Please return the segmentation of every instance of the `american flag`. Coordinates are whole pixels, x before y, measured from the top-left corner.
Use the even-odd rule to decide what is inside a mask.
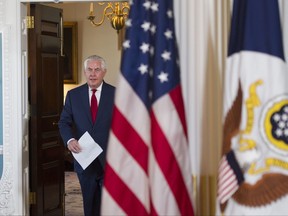
[[[234,154],[234,151],[230,151],[230,152],[223,156],[221,160],[220,161],[219,169],[218,182],[218,198],[220,203],[223,204],[236,192],[239,187],[240,184],[244,181],[244,177],[240,167]]]
[[[194,215],[192,203],[192,176],[191,172],[185,115],[180,82],[180,73],[174,26],[173,7],[173,0],[157,0],[151,1],[135,0],[129,3],[131,7],[128,20],[126,22],[126,37],[123,43],[123,53],[121,65],[121,72],[116,92],[113,117],[107,153],[107,162],[105,168],[105,175],[102,199],[101,214],[107,215]]]

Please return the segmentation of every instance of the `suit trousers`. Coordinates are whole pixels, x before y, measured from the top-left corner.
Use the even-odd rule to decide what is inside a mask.
[[[77,174],[81,188],[82,192],[83,202],[84,212],[85,216],[100,216],[101,196],[103,180],[103,176],[99,177],[99,176],[95,170],[95,166],[91,165],[90,165],[82,172]]]

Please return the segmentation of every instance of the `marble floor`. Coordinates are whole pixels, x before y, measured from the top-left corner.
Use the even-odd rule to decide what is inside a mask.
[[[83,208],[83,202],[80,185],[76,173],[72,171],[65,171],[65,216],[82,216],[84,215]]]

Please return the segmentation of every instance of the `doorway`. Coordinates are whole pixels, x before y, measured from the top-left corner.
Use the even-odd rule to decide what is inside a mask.
[[[52,3],[36,3],[41,4],[51,7],[60,8],[63,10],[63,21],[74,22],[78,22],[78,83],[74,84],[64,84],[63,89],[64,93],[62,98],[62,102],[64,102],[65,96],[68,91],[73,88],[77,87],[85,82],[82,76],[82,65],[83,59],[92,54],[96,54],[100,55],[105,58],[108,64],[108,72],[105,81],[117,86],[117,79],[119,71],[120,62],[121,50],[118,49],[118,36],[115,30],[111,27],[109,22],[104,22],[103,26],[98,27],[96,28],[90,25],[89,21],[86,18],[89,11],[89,3],[80,2],[65,2],[60,4]],[[64,159],[64,171],[71,172],[71,155],[67,153],[63,155]],[[82,14],[78,13],[82,10]],[[33,171],[30,166],[28,167]],[[33,153],[29,151],[29,154]],[[79,180],[76,178],[77,182]]]

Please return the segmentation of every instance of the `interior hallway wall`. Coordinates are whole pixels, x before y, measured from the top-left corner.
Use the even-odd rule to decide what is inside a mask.
[[[121,33],[118,37],[117,31],[113,29],[109,21],[106,18],[101,26],[97,27],[92,26],[90,22],[87,18],[89,14],[90,2],[68,2],[70,3],[65,3],[57,4],[53,3],[46,4],[51,6],[63,9],[63,18],[64,22],[77,22],[78,26],[78,84],[64,84],[64,98],[68,90],[72,89],[86,82],[85,77],[83,73],[83,62],[88,55],[96,54],[102,56],[106,60],[108,71],[105,76],[104,80],[113,85],[116,85],[118,77],[120,65],[121,55],[121,49],[118,49],[118,40],[120,39]],[[94,13],[96,16],[95,21],[99,22],[101,19],[103,7],[99,6],[95,1],[94,6]]]

